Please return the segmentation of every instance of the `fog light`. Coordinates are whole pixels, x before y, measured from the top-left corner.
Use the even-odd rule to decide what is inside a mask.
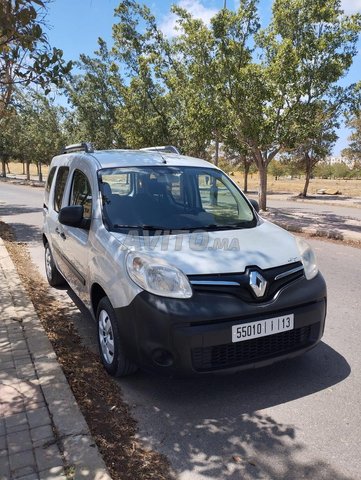
[[[152,352],[152,358],[155,364],[162,367],[168,367],[172,366],[174,362],[173,355],[169,352],[167,350],[161,349],[157,349]]]

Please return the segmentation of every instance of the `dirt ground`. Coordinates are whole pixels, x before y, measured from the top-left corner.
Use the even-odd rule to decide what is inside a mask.
[[[0,236],[4,241],[25,288],[34,306],[54,349],[75,397],[113,480],[167,480],[172,478],[167,460],[156,452],[144,449],[136,438],[137,426],[136,422],[131,416],[128,406],[123,400],[119,388],[103,368],[97,355],[82,345],[68,312],[53,296],[50,288],[32,263],[25,244],[16,242],[11,227],[0,221]]]
[[[325,179],[315,178],[310,180],[309,195],[314,195],[319,189],[329,189],[335,191],[337,190],[347,196],[361,196],[361,180],[352,179],[348,180]],[[296,195],[300,193],[303,189],[304,183],[304,179],[280,177],[277,181],[273,176],[269,175],[268,178],[268,193],[290,193]],[[249,191],[258,191],[258,174],[249,175],[248,184]],[[23,168],[21,163],[10,162],[9,166],[11,174],[19,175],[23,174]],[[243,190],[244,180],[244,175],[240,172],[234,172],[232,177],[239,185]],[[35,165],[30,165],[30,171],[31,175],[37,175],[37,170]],[[48,173],[48,166],[43,165],[42,170],[45,179]]]

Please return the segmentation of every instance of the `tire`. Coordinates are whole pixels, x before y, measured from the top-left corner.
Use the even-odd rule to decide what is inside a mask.
[[[45,243],[45,269],[48,282],[52,287],[59,287],[63,286],[67,283],[64,278],[56,267],[54,261],[53,256],[48,243]]]
[[[122,350],[121,341],[116,315],[112,306],[108,298],[104,296],[99,303],[97,311],[98,337],[99,354],[104,367],[109,374],[115,377],[122,377],[130,375],[136,372],[138,367],[127,359]]]

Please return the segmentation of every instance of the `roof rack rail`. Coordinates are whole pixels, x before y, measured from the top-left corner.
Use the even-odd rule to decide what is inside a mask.
[[[84,151],[87,153],[93,153],[94,151],[93,145],[89,142],[81,142],[83,143],[74,144],[66,146],[61,150],[60,154],[70,153],[80,151]]]
[[[180,152],[175,146],[171,145],[166,145],[168,146],[156,146],[152,147],[142,148],[139,150],[146,151],[155,151],[161,153],[173,153],[180,154]]]

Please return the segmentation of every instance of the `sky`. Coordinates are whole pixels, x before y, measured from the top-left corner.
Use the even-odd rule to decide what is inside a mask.
[[[113,13],[120,0],[53,0],[50,4],[47,19],[49,26],[47,34],[51,45],[63,50],[65,60],[77,60],[81,52],[90,55],[97,49],[97,37],[103,38],[107,43],[111,44],[112,25],[115,21]],[[171,5],[175,3],[191,12],[196,17],[201,18],[208,23],[213,15],[226,4],[227,8],[234,9],[238,4],[238,0],[142,0],[147,5],[155,16],[164,34],[170,36],[175,34],[175,17],[170,11]],[[350,70],[341,83],[345,85],[361,80],[361,39],[358,53]],[[270,20],[272,4],[272,0],[259,0],[259,10],[262,26],[266,26]],[[334,149],[334,155],[339,155],[342,149],[348,145],[347,137],[351,132],[343,125],[338,132],[339,138]],[[361,0],[341,0],[342,7],[347,14],[361,12]]]

